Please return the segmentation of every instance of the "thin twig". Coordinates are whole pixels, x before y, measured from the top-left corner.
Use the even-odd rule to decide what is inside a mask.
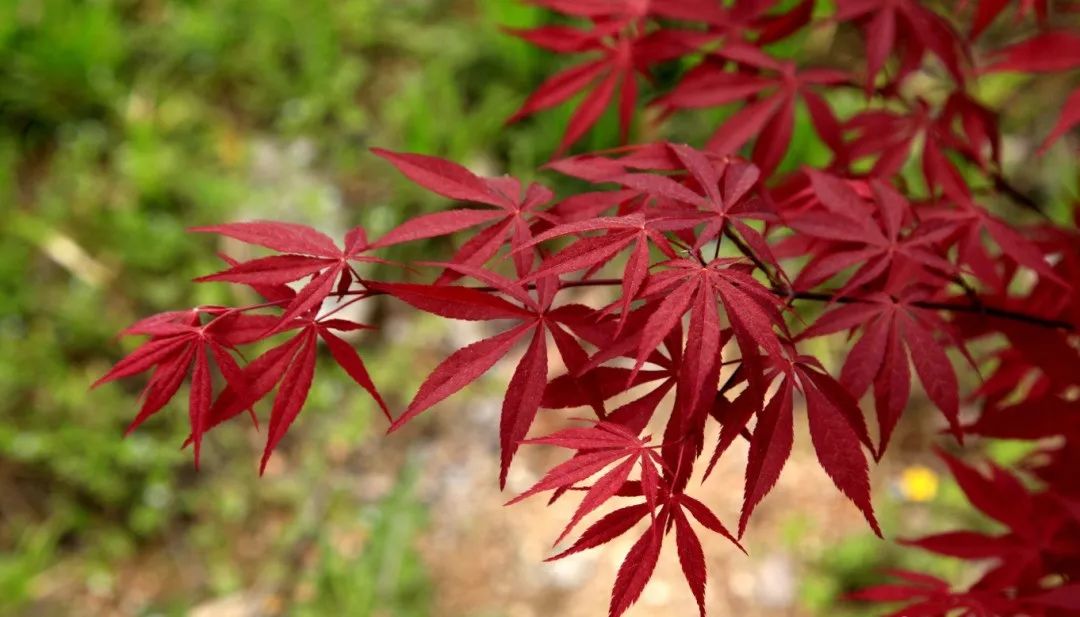
[[[751,260],[754,264],[768,279],[770,283],[774,288],[781,289],[785,287],[782,282],[776,276],[745,242],[729,228],[725,227],[724,231],[724,235],[730,239],[742,254]]]
[[[1043,211],[1038,202],[1020,190],[1012,184],[999,172],[992,172],[990,176],[996,189],[1022,207],[1040,216],[1041,218],[1049,220],[1050,217]]]
[[[1009,320],[1052,329],[1061,329],[1073,332],[1077,331],[1077,326],[1070,322],[1062,320],[1038,316],[1013,310],[983,305],[961,304],[951,302],[913,301],[910,305],[929,310],[942,310],[957,313],[968,313]],[[831,293],[815,292],[796,292],[783,289],[773,289],[772,292],[780,296],[798,300],[805,300],[825,302],[850,303],[868,302],[864,299],[852,296],[837,296]]]
[[[1068,321],[1034,315],[1014,310],[978,304],[962,304],[953,302],[915,301],[910,305],[920,308],[979,315],[1024,323],[1035,326],[1072,332],[1080,330],[1077,325]],[[797,292],[782,286],[770,288],[771,293],[786,299],[825,302],[833,302],[845,304],[870,301],[856,296],[838,296],[834,293],[824,292]],[[617,278],[607,278],[562,282],[562,288],[622,286],[623,280]],[[372,289],[349,291],[344,295],[354,295],[365,294],[369,296],[386,295],[386,292]],[[470,286],[465,289],[490,293],[499,292],[497,288],[486,286]],[[527,284],[526,289],[534,289],[536,284]]]

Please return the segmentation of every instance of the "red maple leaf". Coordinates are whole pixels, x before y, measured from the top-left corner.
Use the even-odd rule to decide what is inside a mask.
[[[931,10],[918,0],[837,0],[837,11],[833,19],[840,21],[855,21],[862,27],[866,44],[867,76],[867,88],[872,89],[875,78],[884,67],[890,52],[896,52],[900,57],[900,66],[896,78],[902,78],[918,68],[925,54],[931,53],[938,57],[958,83],[964,83],[965,47],[960,36],[945,19]]]
[[[124,331],[125,335],[150,336],[149,340],[114,365],[112,369],[94,383],[94,387],[112,381],[153,370],[151,377],[142,394],[144,401],[139,413],[127,429],[128,434],[159,411],[172,399],[190,372],[189,421],[193,438],[195,465],[199,465],[201,437],[209,427],[213,385],[209,357],[213,357],[219,372],[233,386],[241,388],[245,381],[241,370],[232,354],[234,345],[250,341],[230,331],[230,327],[244,326],[249,318],[224,309],[212,308],[197,308],[189,311],[168,312],[141,320]],[[212,317],[208,323],[202,324],[204,314]],[[267,323],[259,323],[263,329]]]
[[[332,317],[316,318],[314,307],[308,314],[278,327],[278,331],[297,330],[296,334],[286,341],[266,351],[243,367],[240,379],[231,381],[220,393],[208,411],[203,430],[209,430],[251,408],[277,387],[277,392],[273,400],[266,443],[260,464],[260,473],[264,470],[272,453],[298,416],[308,397],[316,366],[317,342],[320,338],[326,345],[335,361],[354,381],[370,394],[389,421],[390,412],[370,377],[362,359],[350,344],[332,332],[349,332],[370,328],[366,325]],[[194,442],[194,432],[185,444]]]
[[[1050,30],[998,51],[994,62],[982,70],[987,73],[1005,71],[1034,72],[1056,72],[1072,70],[1080,68],[1080,33],[1068,30]],[[1044,151],[1073,127],[1080,123],[1080,88],[1075,88],[1067,98],[1058,120],[1040,147],[1040,151]]]
[[[309,281],[295,294],[284,308],[280,320],[283,325],[313,308],[319,307],[334,290],[346,291],[352,282],[360,278],[349,262],[368,262],[389,263],[384,260],[362,254],[373,248],[368,242],[363,228],[357,227],[346,233],[344,249],[339,249],[329,237],[309,227],[301,225],[268,221],[251,221],[195,228],[191,231],[220,234],[250,244],[266,247],[285,254],[261,258],[235,264],[223,271],[195,279],[202,282],[220,281],[265,287],[278,286],[310,277]]]
[[[939,452],[961,489],[974,507],[1007,528],[1007,532],[990,534],[965,530],[955,530],[904,542],[908,545],[941,555],[990,564],[980,578],[966,589],[953,591],[940,579],[913,572],[893,571],[892,575],[903,580],[904,584],[887,584],[871,587],[853,594],[853,598],[881,602],[910,602],[894,615],[943,615],[961,607],[969,608],[973,615],[1044,615],[1048,617],[1074,613],[1080,606],[1080,586],[1055,573],[1074,568],[1074,561],[1064,555],[1074,553],[1078,519],[1076,511],[1070,511],[1069,499],[1051,492],[1030,490],[1015,476],[996,465],[990,465],[990,475],[986,476],[949,455]]]
[[[918,153],[922,174],[931,197],[936,197],[939,191],[951,201],[971,201],[971,192],[958,166],[947,154],[954,153],[964,160],[973,162],[984,170],[989,170],[991,161],[996,161],[999,151],[999,138],[996,131],[996,121],[989,112],[969,99],[957,95],[950,98],[942,109],[936,112],[924,100],[916,100],[903,112],[872,110],[858,114],[845,122],[845,130],[852,134],[846,148],[853,162],[872,155],[876,157],[868,175],[877,178],[895,177],[907,162],[917,144],[922,143]],[[958,125],[963,129],[963,134],[956,131]]]
[[[528,444],[549,445],[577,450],[576,456],[553,468],[531,488],[508,503],[513,504],[541,492],[566,490],[595,477],[589,486],[580,488],[584,496],[571,520],[555,542],[560,543],[581,519],[614,497],[645,497],[645,503],[620,508],[604,516],[590,527],[568,548],[547,560],[556,560],[603,544],[627,532],[648,515],[652,515],[652,523],[625,558],[612,593],[610,615],[619,616],[634,603],[651,577],[664,535],[674,527],[680,562],[686,578],[704,616],[705,563],[700,541],[690,523],[691,518],[706,528],[724,536],[741,549],[736,539],[703,503],[683,493],[672,493],[656,470],[665,464],[656,451],[648,446],[648,438],[641,439],[633,432],[617,424],[600,422],[591,427],[565,429],[543,438],[525,440]],[[635,467],[639,469],[640,481],[628,480]]]
[[[583,518],[601,506],[618,493],[628,481],[632,471],[638,466],[644,493],[654,502],[659,490],[659,477],[655,466],[662,463],[660,456],[648,446],[649,438],[639,439],[637,435],[621,425],[608,422],[599,422],[594,427],[565,429],[545,437],[522,440],[524,444],[548,445],[579,450],[575,456],[552,469],[532,487],[506,504],[511,505],[540,492],[566,490],[592,477],[617,462],[609,471],[599,475],[585,491],[585,495],[574,514],[555,542],[560,543]]]
[[[518,341],[530,338],[530,342],[511,379],[511,384],[503,403],[500,427],[502,462],[499,486],[504,486],[509,466],[520,442],[525,438],[539,408],[547,382],[547,334],[551,335],[565,363],[570,367],[585,360],[585,352],[565,328],[580,317],[572,308],[552,308],[551,304],[559,288],[557,278],[548,278],[538,281],[535,300],[523,285],[492,272],[459,264],[440,264],[487,284],[519,304],[514,304],[488,293],[456,286],[389,283],[372,284],[372,289],[387,293],[421,310],[453,319],[472,320],[517,320],[517,325],[496,335],[472,344],[450,355],[426,378],[408,407],[392,424],[391,431],[398,429],[411,419],[476,380],[512,349]]]
[[[825,100],[815,90],[820,87],[849,83],[851,78],[845,71],[831,69],[799,69],[794,62],[775,59],[751,45],[737,42],[727,42],[706,61],[689,73],[671,93],[658,100],[657,104],[669,110],[688,108],[713,107],[744,100],[753,100],[720,126],[708,144],[708,149],[723,154],[735,153],[752,138],[756,138],[751,158],[767,176],[779,165],[790,144],[795,120],[796,103],[800,100],[806,105],[813,125],[819,136],[841,160],[845,159],[841,127]],[[741,68],[734,71],[726,69],[729,61]]]
[[[590,31],[561,26],[547,26],[529,30],[517,30],[512,33],[538,46],[561,53],[591,53],[599,57],[556,73],[540,85],[507,122],[513,123],[538,112],[561,104],[580,92],[588,92],[576,109],[567,126],[556,156],[580,139],[599,119],[618,92],[618,111],[621,140],[626,141],[638,95],[638,75],[650,79],[650,67],[657,63],[678,58],[715,39],[718,35],[690,30],[674,32],[663,29],[647,32],[643,23],[636,19],[628,23],[622,20],[603,21],[597,20]],[[665,0],[665,4],[679,4]]]
[[[970,38],[974,39],[980,36],[985,30],[990,25],[997,19],[1010,4],[1018,5],[1015,11],[1017,17],[1023,17],[1034,12],[1037,16],[1040,22],[1044,22],[1047,18],[1049,6],[1049,0],[978,0],[971,23]]]
[[[993,215],[985,208],[968,199],[948,206],[939,205],[922,208],[919,214],[921,221],[929,230],[939,225],[944,229],[951,229],[957,246],[959,262],[965,266],[992,290],[1004,289],[1007,273],[1001,265],[1001,260],[990,254],[983,239],[985,235],[995,242],[1005,256],[1036,273],[1044,280],[1052,282],[1060,289],[1070,287],[1052,268],[1042,250],[1018,231],[1016,227]]]
[[[858,507],[876,534],[882,536],[871,505],[867,463],[860,447],[865,446],[873,452],[863,417],[854,398],[822,368],[817,360],[808,356],[796,356],[791,361],[776,357],[772,361],[778,366],[771,372],[779,382],[779,387],[766,404],[756,412],[757,422],[752,434],[747,462],[743,509],[740,519],[739,532],[740,538],[754,509],[774,486],[790,454],[793,441],[794,392],[800,390],[805,400],[811,438],[819,462],[839,490]],[[721,441],[713,458],[713,463],[726,446],[723,432]],[[741,430],[741,426],[731,426],[735,430]]]
[[[531,271],[535,258],[533,253],[520,250],[531,241],[538,226],[556,221],[539,209],[553,199],[552,191],[534,182],[524,189],[519,181],[511,177],[481,178],[459,165],[439,158],[416,154],[397,153],[375,148],[372,152],[388,161],[413,182],[437,194],[453,199],[492,206],[495,210],[457,209],[417,216],[396,227],[373,244],[373,248],[381,248],[405,242],[446,235],[477,226],[485,226],[460,248],[450,262],[454,264],[482,266],[507,242],[514,250],[513,257],[518,276],[524,276]],[[461,276],[449,268],[438,280],[442,283],[449,282]]]
[[[857,597],[909,603],[893,615],[937,617],[947,614],[1056,616],[1080,613],[1080,481],[1079,328],[1080,232],[1057,223],[1061,210],[1039,212],[1041,197],[1007,180],[1003,145],[1022,142],[998,129],[998,111],[980,101],[983,84],[968,83],[972,41],[1008,12],[1009,0],[964,0],[956,6],[912,0],[837,0],[834,10],[812,0],[532,0],[567,17],[515,35],[553,52],[589,58],[551,77],[527,100],[513,121],[581,95],[559,149],[571,147],[614,106],[624,143],[633,125],[649,134],[663,130],[666,114],[646,123],[633,116],[643,79],[652,85],[662,110],[739,105],[703,151],[662,141],[569,157],[546,166],[565,175],[566,198],[509,177],[484,178],[439,157],[374,150],[414,183],[462,205],[407,220],[372,244],[359,227],[347,234],[344,248],[308,226],[260,221],[201,228],[275,251],[242,263],[225,256],[226,270],[200,279],[245,286],[263,298],[258,304],[163,313],[138,322],[124,333],[150,338],[100,380],[150,373],[135,427],[160,410],[190,378],[188,409],[196,461],[206,431],[266,401],[270,407],[263,468],[303,410],[318,366],[320,346],[392,418],[356,349],[341,334],[368,327],[336,316],[352,304],[386,293],[432,315],[502,327],[440,361],[390,428],[394,431],[514,356],[500,416],[501,485],[521,443],[562,447],[572,454],[513,502],[546,491],[551,501],[581,496],[557,542],[555,560],[630,534],[633,544],[618,570],[608,612],[618,617],[640,598],[669,537],[700,615],[705,615],[706,560],[698,530],[703,527],[739,543],[705,504],[686,493],[706,454],[705,479],[739,438],[749,443],[738,536],[779,477],[794,447],[796,415],[804,411],[819,466],[880,535],[872,504],[866,452],[880,459],[910,398],[913,371],[958,438],[964,433],[1029,442],[1017,476],[993,465],[985,474],[943,457],[972,505],[1002,526],[993,531],[956,529],[907,543],[930,552],[985,563],[980,579],[962,588],[908,570]],[[1039,32],[1007,41],[1005,48],[980,53],[982,72],[1062,73],[1080,68],[1080,39],[1063,18],[1076,3],[1020,0],[1014,15],[1039,14]],[[370,251],[460,233],[463,242],[431,284],[362,280],[356,262],[384,262]],[[798,33],[844,46],[846,24],[852,22],[865,33],[866,101],[848,96],[857,62],[812,69],[804,59],[825,46],[775,43]],[[794,127],[802,113],[833,155],[827,171],[776,172],[803,138]],[[798,348],[805,339],[836,332],[851,337],[839,379]],[[976,349],[989,375],[969,393],[970,417],[959,423],[960,386],[949,354]],[[529,440],[540,407],[553,423],[567,420],[562,410],[581,408],[596,419]],[[1018,227],[988,207],[1007,200],[1042,215],[1038,225]],[[1080,90],[1071,94],[1044,147],[1080,122]],[[872,441],[858,400],[872,388],[879,435]],[[548,378],[550,344],[558,351],[559,374]],[[239,346],[262,343],[245,365]],[[696,125],[678,118],[681,133],[699,135]],[[710,454],[704,446],[712,428],[720,432]],[[734,155],[752,142],[750,163]],[[829,102],[842,106],[846,121],[835,118]],[[820,314],[803,310],[809,302],[825,305]]]
[[[959,424],[959,398],[957,377],[938,333],[948,332],[948,328],[935,311],[919,307],[916,302],[926,299],[926,292],[908,287],[898,299],[882,293],[865,296],[858,301],[839,306],[819,317],[812,326],[800,335],[804,339],[842,331],[861,331],[861,337],[851,348],[841,374],[841,382],[852,395],[859,398],[873,385],[879,430],[878,457],[884,453],[892,433],[910,397],[910,380],[909,357],[928,395],[945,417],[954,435],[961,441],[963,434]]]
[[[667,144],[676,164],[674,168],[687,174],[686,180],[680,183],[671,177],[654,173],[631,173],[615,176],[612,180],[646,195],[664,200],[660,209],[665,231],[680,231],[704,222],[706,226],[697,234],[690,250],[700,250],[706,243],[716,240],[731,228],[755,249],[758,257],[775,264],[767,244],[758,232],[745,223],[743,219],[758,219],[769,218],[755,194],[761,174],[757,167],[740,160],[699,151],[686,145]]]
[[[889,286],[914,276],[915,280],[949,281],[957,268],[940,254],[938,245],[952,233],[945,227],[930,228],[920,225],[906,233],[910,216],[910,204],[901,194],[883,183],[874,180],[863,187],[872,201],[855,191],[849,182],[827,174],[811,171],[809,177],[820,207],[795,213],[788,217],[787,223],[802,235],[818,241],[807,246],[812,258],[802,269],[793,284],[797,290],[810,289],[853,266],[858,266],[836,295],[841,297],[882,278]]]

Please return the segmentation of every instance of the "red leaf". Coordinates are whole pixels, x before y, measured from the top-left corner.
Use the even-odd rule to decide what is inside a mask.
[[[566,130],[556,154],[556,157],[579,139],[597,122],[612,99],[619,80],[619,74],[612,72],[600,82],[598,86],[585,97],[571,117]]]
[[[868,433],[864,417],[856,399],[839,383],[819,366],[806,363],[798,363],[797,369],[804,383],[810,382],[824,398],[843,418],[860,443],[864,445],[874,454],[874,449]]]
[[[573,428],[561,430],[544,437],[523,440],[522,443],[534,445],[548,445],[579,450],[616,449],[624,449],[629,446],[637,446],[637,440],[629,441],[622,435],[593,426],[588,428]]]
[[[1072,91],[1065,102],[1060,115],[1055,125],[1043,142],[1039,149],[1040,153],[1044,153],[1052,144],[1074,127],[1080,124],[1080,87]]]
[[[901,330],[909,345],[915,351],[910,355],[917,373],[929,397],[945,416],[955,437],[962,442],[962,431],[959,425],[959,411],[958,382],[951,363],[941,346],[934,340],[933,335],[912,317],[905,315],[899,317]]]
[[[221,392],[211,408],[209,421],[206,428],[208,430],[250,408],[269,393],[282,378],[297,350],[304,343],[304,338],[301,334],[280,345],[270,349],[244,367],[243,388],[236,384],[231,383]]]
[[[549,470],[547,474],[531,488],[505,504],[512,505],[538,493],[568,487],[585,480],[619,459],[629,455],[625,450],[603,450],[580,454]]]
[[[372,148],[373,153],[391,163],[403,174],[417,184],[435,193],[451,199],[481,203],[498,206],[503,205],[504,201],[491,191],[483,179],[457,164],[440,158],[417,154],[393,152],[379,148]],[[380,240],[379,245],[387,245],[386,238]],[[411,240],[406,232],[397,232]],[[419,228],[424,225],[414,225]],[[435,217],[439,215],[429,215]]]
[[[649,508],[644,504],[627,506],[611,512],[589,527],[570,548],[544,561],[554,561],[582,551],[600,546],[627,532],[649,513]]]
[[[536,328],[531,342],[516,369],[509,383],[503,403],[500,425],[501,463],[500,478],[500,488],[504,487],[510,464],[520,443],[526,436],[534,420],[542,398],[547,381],[548,366],[546,337],[542,328]]]
[[[676,324],[680,322],[683,315],[690,305],[693,296],[697,289],[697,281],[680,285],[661,301],[657,309],[649,318],[645,326],[643,335],[637,351],[637,356],[634,368],[635,375],[649,356],[660,344]]]
[[[551,25],[528,29],[505,28],[505,31],[534,45],[552,51],[563,53],[579,52],[586,50],[595,43],[595,35],[572,27]]]
[[[706,613],[705,606],[706,566],[704,553],[700,542],[681,509],[677,508],[673,510],[675,523],[677,550],[681,567],[690,588],[697,602],[700,616],[705,617]]]
[[[838,407],[836,403],[819,390],[813,380],[804,380],[803,384],[812,441],[819,461],[838,489],[861,510],[874,532],[880,537],[882,533],[874,515],[870,499],[870,487],[866,461],[860,447],[860,440],[856,430],[851,427],[850,420]]]
[[[632,243],[636,234],[635,233],[610,234],[606,236],[585,238],[546,258],[540,265],[536,273],[527,278],[532,279],[550,276],[557,276],[579,270],[596,267],[605,263],[621,252]]]
[[[541,84],[531,96],[525,101],[521,107],[507,122],[512,123],[540,111],[562,103],[587,86],[602,73],[605,67],[602,61],[596,61],[572,67],[554,75]]]
[[[979,0],[977,6],[976,12],[972,21],[970,36],[971,39],[976,39],[983,31],[1002,11],[1009,4],[1009,0]]]
[[[307,398],[313,380],[316,356],[315,334],[309,330],[296,337],[300,340],[296,353],[284,374],[272,407],[266,443],[260,464],[260,474],[264,472],[269,458],[300,412]]]
[[[758,415],[758,421],[753,434],[747,464],[743,506],[739,524],[739,538],[745,531],[746,525],[755,507],[775,484],[786,461],[790,455],[793,442],[792,387],[786,379],[780,389]]]
[[[391,433],[425,410],[460,390],[483,374],[511,349],[516,342],[535,325],[526,323],[500,334],[467,346],[455,352],[436,367],[420,387],[417,393],[405,412],[394,421],[390,428]]]
[[[795,102],[793,98],[784,98],[769,122],[762,129],[755,142],[751,158],[760,167],[764,173],[768,174],[775,170],[783,159],[790,143],[794,127],[795,113]]]
[[[296,281],[316,273],[333,264],[333,260],[288,254],[290,255],[275,255],[239,263],[228,269],[214,274],[200,277],[194,280],[200,282],[222,281],[250,285],[269,286],[277,286]]]
[[[715,298],[707,294],[699,293],[695,297],[690,310],[690,320],[683,362],[679,375],[679,388],[684,409],[691,415],[696,415],[702,405],[711,405],[716,391],[716,383],[720,372],[721,332]]]
[[[168,311],[156,314],[140,320],[121,331],[120,336],[135,335],[144,335],[156,337],[166,337],[191,332],[191,326],[198,323],[198,310],[185,310],[183,311]]]
[[[199,348],[196,352],[195,363],[191,383],[189,397],[189,415],[194,447],[194,462],[196,469],[199,467],[201,439],[206,429],[206,423],[210,411],[212,399],[212,386],[208,359],[205,350]]]
[[[986,72],[1014,71],[1019,72],[1052,72],[1068,70],[1080,66],[1080,35],[1073,31],[1061,30],[1049,30],[997,52],[998,60],[982,70]]]
[[[292,302],[287,306],[280,319],[280,324],[277,329],[283,329],[288,326],[290,321],[313,309],[318,309],[331,292],[343,266],[339,264],[326,270],[314,278],[298,292]]]
[[[744,430],[750,419],[762,404],[760,394],[754,387],[746,387],[734,400],[729,402],[722,394],[715,397],[713,413],[723,424],[715,449],[704,474],[706,478],[710,475],[721,456]]]
[[[903,541],[905,545],[915,546],[937,554],[972,560],[978,560],[992,558],[1006,558],[1022,547],[1007,536],[997,537],[975,532],[963,531],[955,531],[938,534],[917,539]]]
[[[908,355],[905,351],[896,328],[890,328],[880,368],[874,383],[875,400],[880,430],[878,452],[883,453],[887,447],[892,433],[909,399],[911,378],[908,359]],[[859,360],[852,354],[845,366],[856,364]]]
[[[926,597],[931,591],[921,587],[905,585],[886,584],[865,588],[849,595],[852,599],[876,602],[901,602]],[[905,611],[902,615],[908,615]]]
[[[741,551],[745,553],[745,549],[741,546],[736,538],[732,535],[715,515],[702,503],[696,499],[685,494],[679,495],[679,503],[684,508],[703,526],[711,531],[721,535],[729,540]]]
[[[867,89],[872,90],[874,79],[884,66],[891,49],[895,45],[896,31],[896,21],[895,12],[890,10],[881,10],[867,22],[865,35],[866,41],[867,74]]]
[[[512,298],[516,299],[526,307],[535,311],[539,311],[539,307],[526,290],[523,284],[517,280],[511,280],[496,273],[470,264],[456,263],[421,262],[422,265],[442,266],[473,278],[490,286]]]
[[[657,105],[683,109],[715,107],[746,99],[760,92],[770,84],[769,80],[752,75],[713,70],[705,71],[697,70],[690,73],[678,84],[672,92],[657,101]]]
[[[339,257],[341,252],[331,238],[309,227],[296,224],[259,220],[255,221],[192,228],[191,231],[206,233],[215,233],[236,239],[249,244],[254,244],[284,253],[293,253],[335,259]]]
[[[765,98],[748,105],[732,116],[723,124],[709,141],[707,146],[709,150],[722,154],[734,154],[751,138],[761,133],[767,123],[775,114],[780,101],[774,98]]]
[[[637,461],[637,457],[629,457],[621,463],[595,481],[586,493],[572,517],[555,542],[556,545],[561,542],[584,517],[595,510],[616,494],[628,479],[629,475]],[[643,461],[643,464],[650,464]]]
[[[229,347],[254,343],[267,337],[268,333],[280,324],[280,318],[275,315],[257,315],[235,312],[217,319],[207,328],[217,332],[216,338]]]
[[[105,383],[137,374],[143,372],[160,363],[165,361],[190,342],[190,338],[185,336],[149,340],[120,361],[102,377],[95,381],[92,387],[96,387]]]
[[[448,211],[428,214],[409,219],[386,234],[371,246],[375,248],[389,246],[405,242],[451,234],[505,216],[505,213],[495,210],[480,210],[458,209]]]
[[[1072,611],[1076,611],[1080,610],[1080,584],[1065,584],[1030,598],[1027,600],[1042,605]]]
[[[1028,529],[1032,523],[1030,519],[1031,503],[1027,492],[1016,478],[998,468],[994,467],[994,476],[991,480],[942,451],[938,450],[938,455],[945,461],[958,484],[971,504],[987,515],[1003,523],[1013,529],[1022,530]]]
[[[137,417],[131,422],[126,430],[125,435],[129,434],[168,403],[179,389],[187,373],[195,353],[199,350],[198,346],[189,344],[177,355],[157,366],[144,392],[144,402]]]
[[[323,327],[319,329],[319,335],[325,342],[335,360],[349,375],[354,381],[368,392],[378,405],[388,420],[393,421],[387,406],[378,392],[367,371],[362,360],[352,346]]]
[[[602,366],[586,372],[579,377],[569,374],[561,375],[551,380],[545,391],[542,407],[553,409],[561,409],[591,405],[597,399],[605,401],[626,391],[631,370],[622,368]],[[667,377],[667,371],[647,371],[641,371],[629,385],[632,387]]]
[[[636,602],[652,575],[659,557],[662,540],[660,530],[653,526],[645,532],[629,551],[619,570],[613,590],[609,610],[609,617],[620,617],[630,606]]]
[[[524,310],[492,294],[467,288],[442,285],[426,285],[395,283],[370,283],[369,288],[389,294],[423,311],[454,319],[474,321],[478,320],[519,319],[531,317],[532,313]]]

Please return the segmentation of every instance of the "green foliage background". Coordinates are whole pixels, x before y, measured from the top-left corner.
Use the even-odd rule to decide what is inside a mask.
[[[449,1],[291,0],[13,0],[0,6],[0,382],[0,613],[68,614],[68,602],[85,601],[96,610],[126,614],[182,614],[198,601],[254,586],[302,593],[270,601],[287,602],[299,614],[406,615],[427,615],[427,577],[409,546],[425,518],[407,477],[369,504],[351,497],[360,469],[344,467],[370,433],[368,401],[340,383],[318,383],[284,475],[258,481],[252,461],[257,447],[244,430],[223,431],[214,448],[229,454],[208,462],[212,472],[195,475],[179,445],[185,432],[182,409],[172,405],[144,430],[122,439],[138,393],[131,383],[88,392],[88,385],[132,343],[116,344],[114,333],[140,315],[182,306],[227,300],[220,290],[184,282],[218,267],[212,239],[185,234],[185,227],[245,217],[282,218],[334,231],[363,222],[376,234],[418,209],[435,207],[437,202],[406,185],[366,153],[368,145],[433,152],[476,164],[532,169],[558,134],[541,126],[504,130],[502,122],[545,68],[538,53],[498,32],[493,23],[528,25],[538,12],[502,1],[477,8]],[[207,575],[129,608],[94,604],[133,583],[142,553],[167,543]],[[386,388],[403,390],[409,351],[375,350],[367,357]],[[350,555],[320,533],[331,525],[372,539]],[[272,531],[247,528],[269,509],[282,520]],[[238,559],[239,542],[258,544],[258,555]],[[326,460],[326,449],[341,451],[337,465]]]

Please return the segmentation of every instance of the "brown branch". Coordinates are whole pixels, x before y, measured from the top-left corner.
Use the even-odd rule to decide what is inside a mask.
[[[775,288],[780,289],[784,288],[782,281],[778,278],[745,242],[727,226],[724,227],[724,236],[730,239],[739,251],[746,257],[751,260],[754,264],[768,279],[771,285]]]
[[[593,279],[561,282],[561,288],[603,287],[614,286],[621,286],[623,282],[622,279],[610,278],[603,279]],[[371,297],[385,295],[389,295],[383,291],[368,289],[363,290],[350,290],[344,293],[345,296],[360,296]],[[495,293],[500,291],[498,288],[490,286],[465,286],[466,289],[488,293]],[[530,283],[524,287],[528,290],[534,290],[536,287],[535,283]]]
[[[1035,326],[1053,329],[1058,329],[1074,332],[1078,330],[1076,325],[1067,321],[1039,316],[1013,310],[983,305],[967,304],[961,304],[950,302],[916,301],[909,304],[919,308],[980,315],[1019,322]],[[826,302],[834,302],[847,304],[851,303],[866,302],[862,298],[847,296],[838,297],[833,293],[813,292],[797,292],[773,288],[772,292],[779,296],[793,299]]]
[[[1044,219],[1049,219],[1049,217],[1042,209],[1037,201],[1020,190],[1012,184],[999,172],[994,172],[990,174],[994,188],[1011,199],[1014,202],[1023,208],[1032,212]]]
[[[1040,316],[1013,310],[979,304],[963,304],[952,302],[916,301],[909,304],[920,308],[978,315],[1019,322],[1039,327],[1076,332],[1080,329],[1077,325],[1068,321]],[[770,288],[770,292],[782,298],[788,299],[847,304],[868,301],[855,296],[838,296],[834,293],[826,292],[798,292],[779,286]],[[622,286],[623,280],[616,278],[606,278],[563,282],[562,288]],[[351,290],[344,295],[382,296],[387,293],[375,290]],[[498,292],[497,288],[486,286],[469,286],[472,290],[491,293]],[[526,289],[535,289],[535,284],[528,284]]]

